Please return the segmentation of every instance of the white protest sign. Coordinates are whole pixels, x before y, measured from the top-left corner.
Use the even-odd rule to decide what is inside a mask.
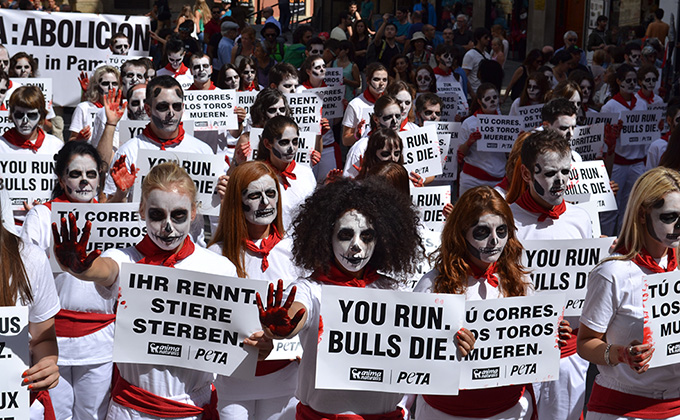
[[[581,125],[587,125],[600,124],[598,123],[617,125],[619,118],[619,113],[600,113],[591,111],[587,111],[585,117],[581,123]]]
[[[199,131],[226,130],[238,129],[238,120],[234,110],[234,105],[236,94],[235,90],[209,90],[207,91],[188,91],[184,92],[184,112],[182,116],[182,120],[194,120],[194,130]]]
[[[306,89],[310,92],[316,93],[322,101],[322,117],[327,119],[343,117],[344,111],[342,103],[345,93],[345,87],[341,85],[337,86],[333,86],[318,88]]]
[[[668,104],[664,102],[656,102],[658,103],[648,104],[646,108],[650,111],[658,111],[656,110],[662,111],[662,117],[664,117],[665,119]]]
[[[678,318],[680,297],[680,271],[675,270],[670,272],[649,275],[642,277],[645,283],[642,293],[642,299],[644,307],[644,344],[652,343],[656,352],[649,363],[650,367],[659,367],[680,363],[680,322]]]
[[[14,91],[21,86],[37,86],[43,94],[45,101],[46,109],[48,113],[52,112],[53,104],[53,82],[51,78],[10,78],[10,85],[11,87],[5,95],[5,105],[8,110],[9,108],[9,100]],[[95,120],[93,116],[92,121]]]
[[[258,280],[227,277],[168,267],[123,263],[120,272],[120,295],[117,310],[113,357],[113,362],[152,364],[180,367],[230,376],[253,377],[258,353],[254,347],[244,346],[243,340],[261,329],[258,310],[255,301],[256,292],[265,293],[267,282]]]
[[[137,158],[135,165],[139,172],[135,180],[133,192],[133,202],[140,202],[142,194],[142,183],[144,178],[155,165],[169,161],[174,161],[184,168],[197,187],[197,211],[204,215],[219,215],[219,208],[221,200],[215,189],[219,178],[224,172],[225,161],[223,156],[176,152],[159,150],[140,149]]]
[[[31,204],[36,200],[42,203],[48,201],[57,182],[57,178],[54,173],[55,163],[53,155],[37,154],[0,153],[0,188],[8,192],[12,205],[13,210],[24,210],[23,202]]]
[[[597,159],[597,157],[602,155],[604,144],[604,129],[605,125],[602,123],[585,126],[576,126],[573,137],[570,140],[571,149],[579,154],[584,161],[592,161]]]
[[[327,86],[335,86],[344,85],[343,67],[328,67],[325,74],[324,81]]]
[[[620,134],[621,144],[625,146],[630,145],[648,145],[655,140],[660,138],[661,134],[659,128],[659,123],[662,119],[663,111],[657,110],[655,111],[627,111],[621,112],[621,120],[624,122]]]
[[[314,149],[316,138],[316,134],[307,132],[300,132],[298,138],[298,150],[295,159],[296,163],[303,164],[311,167],[311,154]],[[248,158],[248,160],[253,160],[257,159],[258,148],[261,140],[263,129],[252,127],[249,136],[252,153]]]
[[[125,55],[121,55],[111,54],[106,58],[105,64],[115,67],[120,70],[122,66],[125,62],[129,60],[142,58],[144,56],[132,57]],[[153,60],[153,58],[149,56],[145,57]],[[125,75],[121,75],[122,78]]]
[[[0,378],[0,418],[7,419],[29,419],[30,394],[27,386],[22,386],[22,373],[28,369],[30,365],[28,321],[28,307],[24,306],[0,307],[0,370],[2,374]]]
[[[249,116],[251,107],[254,103],[257,96],[259,92],[255,91],[245,91],[243,92],[236,92],[236,99],[235,106],[240,107],[245,109],[247,116]]]
[[[586,201],[593,201],[597,203],[599,211],[608,211],[617,209],[616,199],[611,189],[609,177],[607,173],[604,161],[598,160],[597,161],[577,162],[572,162],[572,167],[570,173],[570,179],[564,195],[565,200],[575,204]]]
[[[420,259],[413,274],[412,274],[406,279],[406,283],[402,290],[412,291],[423,276],[429,272],[433,267],[429,260],[429,256],[438,249],[441,244],[441,233],[432,231],[428,229],[422,229],[420,232],[425,250],[425,258]]]
[[[588,201],[586,202],[582,202],[574,205],[581,208],[587,212],[591,221],[592,233],[592,238],[599,238],[601,235],[601,228],[598,207],[598,202],[593,202]]]
[[[291,111],[291,116],[298,125],[301,132],[312,132],[320,135],[321,129],[320,127],[322,102],[318,95],[313,92],[304,91],[299,93],[285,93]]]
[[[0,111],[0,135],[1,135],[8,130],[14,128],[15,126],[9,114],[8,110],[4,111]]]
[[[460,368],[459,355],[454,339],[456,332],[463,326],[464,308],[464,295],[416,293],[376,289],[333,286],[322,286],[321,315],[324,327],[318,344],[316,379],[316,388],[363,390],[397,393],[437,394],[450,395],[457,393]]]
[[[566,292],[565,316],[580,316],[585,297],[588,274],[601,260],[609,256],[609,249],[615,237],[593,239],[545,240],[525,240],[521,242],[524,247],[522,262],[524,266],[531,270],[530,275],[536,292],[553,291]]]
[[[277,340],[273,340],[273,348],[272,350],[265,360],[292,360],[303,356],[303,349],[298,337],[297,336],[291,339]]]
[[[508,153],[511,150],[517,137],[523,129],[522,117],[485,114],[478,114],[477,117],[479,121],[479,129],[482,136],[477,142],[477,150],[481,151],[498,152]]]
[[[441,121],[453,121],[458,113],[458,97],[456,93],[439,93],[438,95],[442,101],[441,113]]]
[[[78,226],[82,229],[87,221],[92,222],[90,238],[86,248],[87,253],[97,250],[104,251],[111,248],[121,249],[133,246],[141,241],[146,233],[146,223],[140,219],[138,203],[70,203],[52,202],[51,221],[60,227],[62,217],[68,218],[68,213],[73,213],[76,218]],[[50,258],[50,264],[53,272],[62,272],[53,255],[53,246],[49,248]]]
[[[440,149],[440,157],[442,161],[442,174],[438,175],[437,179],[449,181],[456,181],[458,173],[458,166],[457,151],[462,141],[460,141],[460,131],[461,123],[455,122],[446,122],[440,121],[438,122],[425,122],[424,125],[436,125]]]
[[[411,186],[410,191],[411,199],[413,203],[418,209],[421,221],[429,230],[441,232],[443,230],[445,219],[442,211],[445,204],[451,203],[451,189],[450,185],[444,185],[440,186],[431,186],[415,187]]]
[[[81,71],[91,74],[98,66],[107,61],[111,53],[108,47],[108,41],[114,33],[123,32],[129,39],[131,46],[128,58],[147,57],[151,41],[149,16],[109,15],[79,13],[76,20],[73,13],[26,11],[0,9],[0,43],[8,48],[11,52],[24,51],[33,56],[39,63],[38,73],[43,77],[60,81],[54,85],[54,105],[74,106],[81,102],[81,88],[77,78]]]
[[[542,121],[541,111],[542,111],[544,105],[542,104],[523,106],[518,108],[519,115],[521,118],[523,129],[523,131],[530,131],[541,125]]]
[[[439,141],[436,127],[432,125],[428,125],[423,127],[398,133],[402,140],[404,149],[404,165],[408,172],[414,172],[424,178],[442,174],[442,164],[439,149]]]
[[[558,334],[558,324],[562,315],[565,298],[564,293],[542,293],[535,296],[466,301],[466,322],[465,327],[472,331],[476,338],[474,349],[464,358],[461,367],[460,389],[476,389],[555,380],[559,377],[560,351],[557,344]]]

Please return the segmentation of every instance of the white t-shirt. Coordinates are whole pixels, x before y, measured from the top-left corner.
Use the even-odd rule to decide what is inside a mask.
[[[489,59],[491,58],[488,53],[484,52],[483,53],[476,49],[477,48],[472,48],[464,55],[463,60],[461,67],[465,70],[469,71],[468,76],[468,80],[472,89],[472,92],[476,93],[477,90],[481,84],[481,82],[477,75],[480,63],[484,59]]]
[[[651,104],[647,103],[648,108],[651,105],[663,104],[664,103],[663,98],[661,98],[658,94],[654,94],[654,96]],[[639,102],[641,101],[646,103],[646,100],[642,98],[639,94],[639,92],[636,92],[635,95],[636,97]]]
[[[530,212],[522,208],[515,201],[510,207],[514,216],[517,233],[517,237],[521,242],[525,240],[569,239],[577,239],[592,238],[592,226],[589,214],[584,209],[566,202],[566,211],[557,219],[552,219],[548,217],[544,220],[538,223],[538,214]]]
[[[658,166],[662,156],[665,152],[668,146],[668,141],[664,139],[658,139],[650,144],[647,154],[647,157],[645,165],[645,171],[652,169]]]
[[[282,182],[282,176],[278,175],[279,180],[282,204],[282,217],[285,231],[290,231],[292,228],[292,222],[300,206],[305,199],[314,192],[317,182],[312,170],[308,165],[296,164],[293,172],[296,176],[296,180],[286,179],[291,185],[286,189]]]
[[[60,309],[60,305],[54,283],[54,279],[45,253],[37,246],[22,241],[19,246],[20,255],[26,271],[27,277],[31,287],[32,302],[24,303],[18,295],[16,301],[16,306],[27,306],[29,313],[28,320],[32,323],[38,323],[43,322],[55,316]]]
[[[45,133],[45,137],[42,144],[36,153],[28,149],[23,149],[8,142],[4,137],[0,137],[0,153],[14,153],[29,154],[54,155],[64,146],[64,142],[51,134]]]
[[[366,121],[362,129],[363,133],[370,131],[371,117],[373,113],[374,105],[365,98],[364,93],[350,101],[344,115],[342,123],[343,127],[349,127],[356,128],[361,120]]]
[[[69,131],[77,133],[88,125],[92,128],[93,123],[98,112],[104,108],[99,108],[93,103],[89,101],[84,101],[77,105],[73,113],[70,128],[69,126]]]
[[[92,126],[92,136],[89,142],[96,148],[105,130],[107,120],[105,111],[102,107],[97,113],[93,121]],[[120,146],[119,133],[119,125],[117,124],[114,130],[113,141],[112,143],[114,154]],[[127,107],[120,121],[128,120]]]
[[[476,141],[469,149],[464,161],[470,165],[474,166],[483,170],[493,177],[502,178],[505,174],[505,168],[507,160],[506,153],[478,151],[478,144]],[[471,134],[479,129],[479,121],[477,117],[473,115],[463,121],[461,125],[460,136],[461,141],[465,142]]]
[[[648,146],[646,145],[629,145],[625,146],[621,145],[620,137],[616,140],[615,153],[627,159],[633,160],[634,159],[640,159],[645,157]],[[629,111],[629,109],[614,99],[611,99],[602,106],[600,113],[620,113],[624,111]],[[637,100],[633,110],[636,111],[647,110],[647,106],[645,100]]]

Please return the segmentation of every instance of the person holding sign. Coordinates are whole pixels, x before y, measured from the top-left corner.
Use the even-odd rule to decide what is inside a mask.
[[[60,358],[58,362],[62,379],[56,387],[50,391],[57,418],[105,418],[110,398],[110,382],[112,374],[112,359],[116,296],[105,298],[98,293],[94,284],[82,282],[68,273],[60,273],[54,277],[62,310],[54,317]],[[50,202],[33,207],[27,215],[21,235],[23,242],[35,244],[47,253],[51,240],[51,211],[53,202],[94,203],[103,183],[105,165],[94,147],[87,142],[70,141],[56,155],[55,171],[59,180]]]
[[[388,420],[404,419],[404,411],[398,405],[402,399],[402,394],[381,392],[319,389],[315,387],[317,348],[323,323],[320,317],[321,292],[325,285],[396,290],[400,282],[378,273],[408,273],[414,270],[420,258],[422,244],[418,233],[417,216],[408,196],[392,188],[385,188],[384,183],[373,178],[360,182],[350,179],[342,178],[320,188],[306,200],[294,222],[293,241],[293,253],[296,266],[314,272],[310,277],[297,279],[290,288],[287,300],[281,307],[283,287],[279,281],[274,300],[274,287],[270,284],[267,308],[263,306],[259,294],[260,320],[265,333],[272,338],[290,338],[299,334],[304,353],[299,369],[299,380],[296,395],[300,401],[297,407],[296,419],[328,419],[340,414],[347,419],[378,418]]]
[[[589,402],[587,419],[640,418],[644,419],[665,418],[680,419],[680,399],[678,393],[678,364],[657,368],[648,368],[655,351],[653,340],[644,326],[646,314],[643,304],[647,290],[643,276],[677,270],[677,250],[680,245],[680,176],[676,171],[664,168],[655,168],[643,174],[632,188],[615,254],[601,262],[590,274],[578,337],[578,353],[587,360],[597,365],[600,373],[596,378]]]
[[[85,101],[78,104],[75,108],[69,129],[71,133],[69,140],[89,140],[92,135],[92,128],[94,121],[99,109],[103,108],[103,97],[107,95],[110,90],[116,91],[119,86],[120,75],[118,69],[112,66],[106,65],[97,68],[85,93]]]
[[[254,60],[250,57],[245,57],[239,64],[238,68],[238,72],[241,77],[240,84],[237,91],[258,91],[262,89],[262,86],[258,83],[256,65]]]
[[[527,78],[526,83],[519,98],[514,100],[512,104],[508,115],[521,115],[519,108],[534,105],[544,104],[545,100],[545,96],[551,89],[548,79],[541,72],[534,72]]]
[[[663,105],[664,101],[660,96],[654,93],[659,76],[659,72],[655,66],[650,64],[647,64],[640,67],[637,72],[637,77],[640,88],[635,94],[637,100],[645,102],[650,109],[652,105]]]
[[[368,141],[365,153],[361,160],[361,165],[356,178],[363,179],[376,167],[388,162],[393,162],[402,165],[404,164],[403,153],[403,143],[400,136],[392,129],[380,127],[371,134]]]
[[[384,92],[388,82],[388,72],[385,66],[378,62],[373,62],[367,66],[366,71],[367,88],[363,93],[351,101],[346,110],[342,123],[343,127],[342,138],[344,145],[349,147],[366,135],[366,123],[370,123],[370,119],[373,114],[373,109],[376,101]]]
[[[187,89],[191,91],[196,90],[213,90],[217,89],[211,79],[213,71],[213,67],[210,63],[210,57],[200,52],[196,52],[190,57],[191,73],[193,77],[193,84]]]
[[[149,264],[191,270],[201,273],[231,276],[237,275],[234,265],[226,258],[194,245],[188,234],[191,223],[196,218],[196,186],[187,173],[174,162],[166,162],[153,167],[143,181],[140,213],[146,224],[147,234],[139,244],[125,249],[109,249],[100,256],[100,250],[95,250],[88,254],[86,250],[92,223],[88,221],[82,229],[82,238],[78,240],[76,221],[74,215],[61,219],[61,231],[53,223],[54,253],[61,267],[67,272],[82,280],[94,282],[102,297],[116,299],[118,292],[119,275],[121,264],[128,263]],[[196,420],[203,414],[217,416],[215,398],[211,396],[212,373],[158,365],[144,364],[116,363],[120,374],[116,374],[107,419],[152,419],[160,417],[182,418]],[[246,343],[255,344],[248,339]]]
[[[495,190],[487,186],[480,186],[466,191],[459,199],[446,221],[442,235],[442,243],[436,255],[434,269],[425,275],[415,287],[414,292],[464,294],[467,300],[482,300],[516,296],[525,296],[533,291],[532,286],[526,277],[527,273],[521,263],[522,246],[517,238],[512,213],[507,203]],[[459,391],[458,396],[418,395],[416,418],[439,420],[464,418],[531,419],[536,411],[532,385],[523,384],[496,388]],[[474,347],[475,337],[469,330],[463,328],[456,333],[456,342],[463,357]]]
[[[288,282],[300,276],[292,261],[292,240],[286,236],[283,227],[280,188],[276,174],[270,166],[259,161],[240,164],[231,174],[222,204],[219,224],[208,249],[228,258],[236,266],[238,277],[275,281],[283,278]],[[250,418],[267,419],[292,419],[297,399],[293,396],[297,385],[298,362],[291,360],[258,361],[255,380],[245,380],[222,376],[217,376],[218,406],[221,420]]]

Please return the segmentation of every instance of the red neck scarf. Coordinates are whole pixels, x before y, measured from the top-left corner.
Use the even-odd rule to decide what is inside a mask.
[[[177,70],[173,69],[170,63],[168,63],[165,67],[165,69],[169,71],[174,73],[173,77],[175,77],[179,75],[183,75],[189,70],[187,66],[183,63],[182,62],[180,66]]]
[[[136,263],[143,264],[156,265],[170,267],[174,267],[176,263],[190,256],[195,251],[195,246],[189,236],[186,237],[178,252],[168,251],[162,249],[155,244],[147,234],[140,243],[134,246],[144,257]]]
[[[471,263],[468,263],[470,269],[468,273],[476,279],[485,279],[488,284],[493,287],[497,288],[499,283],[497,279],[494,275],[496,272],[496,263],[490,264],[485,271],[483,271],[475,265]]]
[[[194,84],[191,85],[188,90],[193,91],[200,90],[204,90],[199,88]],[[216,90],[216,87],[212,81],[210,81],[210,84],[207,90]]]
[[[669,141],[669,139],[672,133],[672,131],[668,131],[668,132],[662,135],[661,138],[662,139],[666,141]]]
[[[307,81],[303,83],[303,86],[308,89],[315,89],[315,87],[311,85],[311,80],[307,80]],[[327,87],[325,81],[322,81],[322,84],[318,87],[320,88]]]
[[[612,99],[618,102],[629,110],[633,110],[636,104],[637,100],[635,96],[636,95],[631,95],[631,97],[630,106],[628,103],[622,96],[620,92],[618,93],[612,97]]]
[[[37,129],[37,138],[34,143],[29,140],[23,138],[16,129],[17,128],[12,128],[6,131],[3,136],[7,141],[13,145],[22,149],[29,149],[35,153],[41,147],[43,143],[45,138],[45,133],[39,126]]]
[[[475,111],[473,115],[476,116],[480,114],[483,115],[499,115],[499,113],[498,108],[493,114],[489,114],[485,113],[482,109],[478,109],[480,110]]]
[[[258,90],[258,86],[256,85],[255,81],[253,81],[247,86],[243,89],[238,91],[256,91]]]
[[[662,268],[643,246],[641,250],[632,260],[635,264],[642,268],[646,268],[654,273],[661,273],[673,271],[678,268],[676,250],[672,248],[668,250],[668,263],[666,269]],[[619,249],[622,254],[627,254],[628,251],[623,247]]]
[[[407,120],[409,119],[407,118],[403,120],[400,127],[400,132],[406,131],[405,128],[406,124],[410,121]]]
[[[504,190],[504,191],[508,191],[510,187],[510,183],[506,175],[501,181],[501,182],[496,185],[498,187]]]
[[[538,218],[538,222],[541,222],[545,220],[549,217],[555,220],[559,218],[566,210],[566,205],[564,199],[560,204],[553,207],[549,210],[547,210],[543,207],[539,205],[531,195],[528,189],[518,198],[516,202],[520,207],[529,212],[539,214]]]
[[[54,202],[65,203],[74,202],[69,199],[65,193],[64,193],[59,196],[43,204],[47,207],[47,208],[51,210],[52,208],[52,203]],[[95,198],[92,202],[96,203],[98,202]]]
[[[377,98],[374,96],[372,94],[368,88],[366,88],[366,89],[363,93],[364,96],[367,101],[373,104],[376,102]],[[381,95],[377,96],[380,97]]]
[[[296,176],[293,172],[297,163],[293,160],[283,171],[279,171],[271,162],[272,161],[267,160],[266,162],[280,177],[281,183],[286,191],[291,185],[290,180],[296,180]]]
[[[100,102],[98,101],[96,102],[92,102],[93,105],[98,108],[103,108],[104,105]]]
[[[450,68],[447,72],[443,70],[438,66],[433,69],[433,70],[436,75],[447,76],[451,75],[452,74],[452,70]]]
[[[654,92],[652,91],[649,97],[645,96],[642,89],[640,89],[637,93],[639,97],[646,101],[647,104],[652,104],[654,100]]]
[[[330,270],[328,274],[323,273],[321,270],[315,270],[311,277],[322,283],[330,285],[357,287],[363,288],[380,278],[380,276],[375,269],[368,265],[364,268],[364,275],[362,279],[358,279],[346,274],[339,269],[333,261],[330,266]]]
[[[161,139],[152,131],[151,126],[152,123],[150,123],[143,129],[142,134],[153,141],[159,145],[161,150],[166,150],[166,147],[173,146],[180,144],[183,139],[185,134],[185,130],[183,128],[183,122],[179,122],[179,129],[178,134],[176,137],[169,139]]]
[[[272,230],[267,238],[262,239],[259,248],[250,238],[244,238],[245,247],[250,251],[262,257],[261,269],[263,273],[268,269],[269,265],[267,257],[272,249],[281,241],[281,236],[273,223],[271,226]]]

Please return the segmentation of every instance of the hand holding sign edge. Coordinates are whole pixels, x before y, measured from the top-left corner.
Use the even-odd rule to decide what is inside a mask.
[[[306,309],[301,304],[293,305],[296,292],[296,286],[292,287],[290,293],[282,307],[281,304],[283,293],[283,281],[279,278],[275,292],[274,286],[271,282],[268,287],[267,304],[266,310],[263,305],[260,294],[256,293],[256,299],[260,317],[260,321],[264,331],[269,336],[273,338],[287,338],[292,335],[298,329],[298,325],[306,313]],[[297,310],[291,320],[290,315],[292,305]]]

